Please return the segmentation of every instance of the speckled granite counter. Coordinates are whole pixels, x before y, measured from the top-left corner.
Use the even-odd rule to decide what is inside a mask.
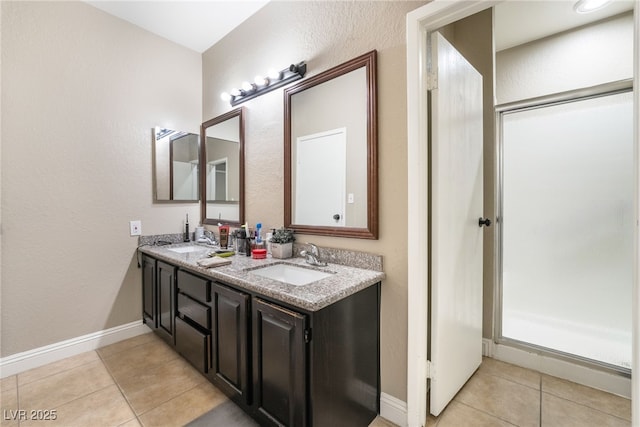
[[[227,283],[234,286],[261,294],[309,311],[317,311],[331,304],[383,280],[385,276],[383,272],[332,263],[325,267],[311,267],[301,258],[279,259],[269,257],[260,260],[242,255],[238,255],[228,258],[233,262],[229,265],[206,269],[198,266],[197,260],[204,258],[214,249],[203,245],[201,251],[181,253],[175,252],[169,249],[185,246],[199,246],[193,243],[179,243],[166,246],[142,245],[138,248],[140,252],[189,270],[198,274]],[[266,278],[251,272],[255,269],[277,263],[294,264],[298,266],[311,268],[332,273],[332,276],[303,286],[297,286]],[[352,251],[350,257],[358,257]],[[381,270],[382,263],[380,257],[379,264]],[[364,254],[370,257],[377,257],[370,254]],[[332,257],[328,257],[328,261],[332,261]]]

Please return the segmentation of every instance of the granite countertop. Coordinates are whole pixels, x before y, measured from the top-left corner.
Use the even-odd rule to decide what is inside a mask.
[[[197,265],[197,260],[207,257],[214,248],[192,242],[173,244],[165,246],[141,245],[138,250],[143,253],[168,262],[204,276],[219,280],[243,289],[258,293],[309,311],[317,311],[331,304],[383,280],[386,275],[381,271],[354,267],[331,262],[325,267],[316,267],[308,265],[303,258],[276,259],[269,256],[265,259],[256,259],[243,255],[237,255],[227,258],[233,262],[227,265],[211,268],[204,268]],[[332,276],[301,286],[291,285],[283,282],[266,278],[252,273],[252,270],[277,263],[285,263],[332,273]],[[201,246],[203,251],[180,253],[169,250],[183,246]]]

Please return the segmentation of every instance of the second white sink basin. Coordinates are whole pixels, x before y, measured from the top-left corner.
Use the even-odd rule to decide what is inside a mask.
[[[333,273],[301,267],[290,264],[275,264],[250,271],[252,273],[264,277],[297,286],[302,286],[331,276]]]
[[[173,248],[167,248],[167,250],[172,251],[178,253],[187,253],[199,251],[204,251],[208,250],[208,248],[201,246],[194,245],[192,246],[185,246]]]

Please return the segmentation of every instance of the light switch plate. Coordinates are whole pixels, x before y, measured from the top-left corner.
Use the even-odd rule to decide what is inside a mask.
[[[354,193],[348,193],[348,203],[350,204],[354,203]]]
[[[137,236],[141,235],[141,222],[140,220],[136,220],[134,221],[130,221],[130,236]]]

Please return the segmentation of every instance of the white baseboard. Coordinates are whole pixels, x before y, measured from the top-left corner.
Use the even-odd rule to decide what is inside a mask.
[[[380,398],[380,416],[388,420],[401,427],[407,427],[407,404],[403,401],[385,393],[381,393]]]
[[[494,344],[492,341],[493,353],[493,358],[505,362],[540,372],[549,375],[628,398],[631,398],[631,379],[625,377],[617,374],[594,369],[588,367],[552,357],[501,344]]]
[[[151,331],[142,321],[137,321],[89,334],[5,357],[0,359],[0,378],[4,378],[31,369],[85,352],[94,350],[107,345]]]

